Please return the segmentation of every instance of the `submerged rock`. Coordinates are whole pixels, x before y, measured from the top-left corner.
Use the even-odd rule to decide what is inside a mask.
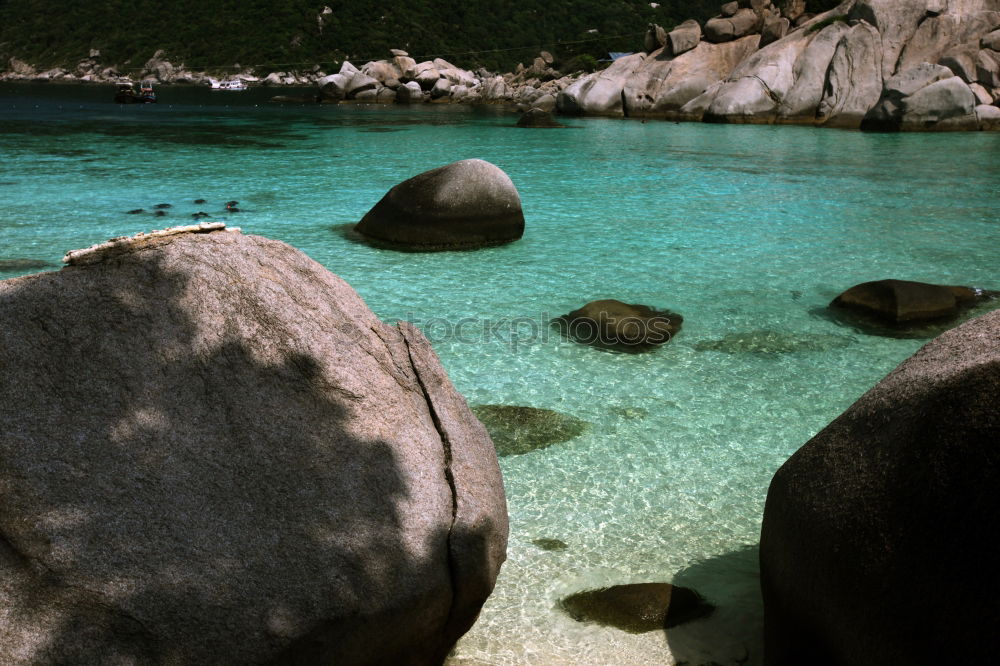
[[[774,354],[804,352],[822,352],[849,346],[856,341],[851,337],[833,334],[807,334],[765,330],[730,333],[721,339],[697,342],[694,347],[699,351],[716,351],[733,354],[745,353]]]
[[[497,166],[479,159],[468,159],[424,172],[393,187],[364,217],[356,227],[358,232],[369,238],[405,249],[416,250],[467,249],[504,244],[521,238],[525,229],[519,194],[508,176]]]
[[[680,331],[683,320],[682,316],[667,310],[657,310],[645,305],[624,303],[613,298],[591,302],[581,308],[555,319],[553,323],[569,338],[581,343],[607,349],[635,352],[647,351],[667,342]]]
[[[476,405],[471,408],[476,417],[482,422],[492,439],[499,457],[518,455],[545,448],[554,444],[569,440],[585,432],[590,427],[587,422],[572,416],[548,409],[510,405]]]
[[[614,627],[630,633],[640,633],[665,629],[708,616],[714,608],[694,590],[665,583],[640,583],[578,592],[560,601],[559,606],[574,619],[581,622],[595,622],[602,625]]]
[[[568,550],[568,544],[561,540],[550,538],[539,538],[532,540],[531,543],[543,550],[551,552],[558,552]]]
[[[499,466],[488,435],[450,383],[425,338],[410,325],[381,323],[346,283],[288,245],[206,224],[122,239],[68,254],[64,270],[0,282],[0,459],[0,608],[0,663],[74,664],[375,663],[437,664],[474,621],[505,556],[507,517]]]
[[[537,108],[531,108],[524,113],[519,119],[517,123],[517,127],[532,128],[561,128],[566,126],[555,120],[550,112]]]
[[[994,571],[1000,552],[993,526],[1000,511],[1000,447],[1000,424],[996,407],[1000,400],[1000,312],[992,312],[939,336],[902,364],[787,460],[774,476],[767,495],[760,541],[761,587],[763,591],[766,663],[776,666],[829,663],[858,664],[938,664],[944,654],[950,664],[986,664],[995,660],[995,629],[1000,619]],[[933,613],[933,631],[927,631],[928,611]]]

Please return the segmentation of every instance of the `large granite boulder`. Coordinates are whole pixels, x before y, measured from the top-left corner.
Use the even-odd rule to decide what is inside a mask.
[[[590,302],[578,309],[555,319],[553,323],[570,339],[600,348],[634,352],[648,351],[667,342],[680,331],[683,321],[683,316],[668,310],[660,310],[639,304],[629,304],[613,299],[604,299]]]
[[[300,252],[280,242],[220,230],[202,233],[150,234],[67,255],[70,265],[62,270],[0,282],[0,506],[0,664],[437,664],[474,621],[505,556],[507,521],[500,471],[490,438],[451,385],[426,339],[412,326],[382,324],[348,285]]]
[[[403,249],[420,250],[466,249],[496,245],[518,240],[523,235],[524,221],[519,194],[508,176],[499,167],[480,159],[468,159],[440,167],[417,175],[393,187],[364,217],[356,227],[357,231],[370,239],[383,242]]]
[[[992,312],[939,336],[907,360],[793,455],[774,475],[766,499],[760,545],[761,581],[764,604],[766,663],[770,666],[799,666],[803,664],[987,664],[996,660],[996,628],[1000,620],[995,569],[1000,552],[993,526],[1000,511],[1000,422],[996,407],[1000,399],[1000,312]]]

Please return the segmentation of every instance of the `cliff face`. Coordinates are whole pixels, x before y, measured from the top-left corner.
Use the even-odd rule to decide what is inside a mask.
[[[1000,128],[1000,108],[994,106],[1000,92],[1000,0],[849,0],[819,16],[789,18],[787,9],[741,0],[747,7],[725,17],[734,8],[723,5],[723,15],[705,23],[703,38],[693,48],[679,52],[672,32],[659,48],[618,60],[607,70],[580,80],[561,94],[557,103],[563,113],[657,117],[720,122],[791,123],[866,129],[959,130]]]

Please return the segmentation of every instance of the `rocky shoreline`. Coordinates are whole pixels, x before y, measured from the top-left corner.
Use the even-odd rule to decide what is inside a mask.
[[[261,79],[248,67],[229,77],[260,86],[318,86],[316,94],[294,97],[277,96],[274,101],[333,103],[348,101],[372,103],[499,103],[569,115],[633,117],[728,123],[795,124],[882,131],[1000,130],[1000,0],[848,0],[818,16],[807,12],[805,0],[731,0],[721,6],[719,15],[704,22],[687,20],[670,31],[650,24],[641,51],[615,59],[607,69],[591,73],[558,71],[551,54],[543,51],[530,64],[505,74],[465,70],[441,58],[419,62],[402,50],[392,50],[391,57],[357,66],[346,61],[331,75],[315,64],[309,71],[272,72]],[[42,72],[14,58],[0,80],[111,82],[124,74],[114,66],[103,66],[95,49],[72,70],[57,68]],[[208,85],[211,76],[171,64],[160,50],[131,77],[167,84]]]
[[[553,68],[554,57],[542,50],[529,66],[519,65],[514,72],[500,74],[481,69],[473,71],[463,69],[441,58],[418,62],[402,50],[392,50],[390,59],[367,62],[359,67],[345,60],[336,73],[330,74],[317,64],[307,70],[273,72],[263,77],[256,76],[252,67],[239,68],[236,73],[222,74],[189,70],[183,64],[173,65],[160,50],[139,68],[102,64],[100,51],[95,49],[71,68],[60,67],[42,70],[15,58],[10,58],[6,71],[0,72],[0,81],[93,84],[113,84],[125,78],[135,81],[148,80],[161,85],[183,85],[208,86],[213,79],[238,79],[252,86],[289,87],[317,86],[318,94],[305,97],[278,97],[276,101],[288,101],[334,103],[352,101],[372,103],[475,102],[525,105],[550,111],[555,108],[557,95],[586,73],[581,71],[565,74]]]

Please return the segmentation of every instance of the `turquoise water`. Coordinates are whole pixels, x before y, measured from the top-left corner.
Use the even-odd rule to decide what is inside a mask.
[[[767,484],[781,462],[926,340],[873,337],[824,317],[825,304],[854,283],[887,277],[1000,288],[999,220],[1000,134],[882,135],[791,127],[735,126],[575,118],[565,130],[522,130],[502,108],[266,105],[267,91],[231,94],[163,87],[158,106],[117,106],[106,88],[5,85],[0,92],[0,279],[38,270],[12,267],[8,260],[30,259],[58,264],[63,252],[117,236],[188,222],[199,209],[252,233],[287,241],[347,280],[382,319],[415,321],[428,334],[455,384],[472,404],[518,404],[560,410],[592,424],[583,435],[540,451],[501,459],[511,518],[509,559],[478,624],[457,646],[454,664],[640,664],[760,662],[754,554]],[[476,252],[405,254],[360,245],[343,232],[398,182],[429,168],[475,156],[505,169],[521,193],[527,227],[521,242]],[[636,635],[574,622],[555,608],[559,598],[587,587],[660,580],[689,583],[720,606],[711,619],[663,633]],[[545,326],[548,320],[600,297],[665,307],[684,314],[684,329],[668,346],[641,356],[609,353],[564,341]],[[540,538],[561,539],[569,548],[551,553],[531,543]],[[163,219],[125,211],[173,203]],[[223,203],[236,199],[243,212],[226,215]]]

